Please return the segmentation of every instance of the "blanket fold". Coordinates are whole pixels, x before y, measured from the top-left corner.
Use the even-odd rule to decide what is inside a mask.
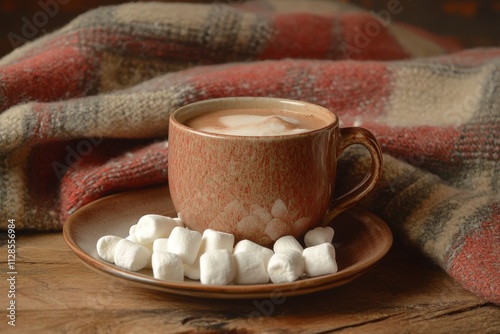
[[[15,50],[0,61],[0,215],[16,219],[18,230],[58,230],[70,214],[87,203],[112,193],[167,182],[168,117],[176,108],[191,102],[224,96],[269,96],[303,100],[324,106],[339,114],[342,126],[362,126],[373,132],[381,144],[385,156],[384,177],[374,193],[360,204],[379,215],[389,224],[397,240],[418,250],[447,272],[467,289],[494,303],[500,304],[500,138],[500,48],[463,49],[425,32],[334,1],[267,0],[259,1],[203,4],[135,3],[100,8],[86,13],[62,28]],[[369,159],[362,149],[353,148],[346,151],[339,162],[338,191],[342,192],[365,175]],[[6,229],[7,219],[2,219],[0,228]]]

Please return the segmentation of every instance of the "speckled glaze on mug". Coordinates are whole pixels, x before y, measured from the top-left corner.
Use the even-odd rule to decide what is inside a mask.
[[[352,206],[369,193],[380,179],[382,167],[382,157],[378,143],[370,132],[361,128],[339,128],[338,117],[328,109],[310,103],[276,98],[236,97],[201,101],[182,107],[171,115],[169,127],[168,179],[172,202],[188,227],[201,232],[209,228],[234,234],[237,240],[248,239],[268,247],[281,236],[292,235],[297,238],[321,223],[327,223],[340,212]],[[320,129],[298,134],[275,136],[239,136],[209,133],[195,130],[184,125],[187,120],[201,114],[224,109],[250,109],[277,109],[313,115],[325,124]],[[332,209],[328,212],[335,181],[337,156],[348,146],[355,143],[365,145],[372,157],[372,165],[365,179],[357,187],[333,202]]]

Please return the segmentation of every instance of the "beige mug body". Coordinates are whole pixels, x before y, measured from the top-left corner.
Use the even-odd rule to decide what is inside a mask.
[[[371,191],[381,177],[382,156],[377,142],[371,133],[361,128],[340,129],[338,117],[328,109],[305,102],[275,98],[247,97],[236,97],[201,101],[182,107],[172,114],[169,125],[168,180],[172,202],[187,226],[201,232],[208,228],[234,234],[237,240],[248,239],[268,247],[281,236],[290,235],[299,238],[306,232],[323,222],[327,222],[340,212],[352,206]],[[248,109],[280,109],[292,113],[310,114],[323,124],[318,129],[302,133],[276,136],[240,136],[209,133],[193,129],[185,125],[187,120],[200,114],[227,109],[241,110]],[[331,198],[335,184],[337,158],[346,147],[355,143],[364,145],[372,156],[372,166],[363,182],[335,202],[329,212]]]

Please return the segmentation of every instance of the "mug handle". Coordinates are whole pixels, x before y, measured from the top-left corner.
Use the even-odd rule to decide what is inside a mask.
[[[354,188],[333,201],[332,208],[326,215],[321,226],[328,226],[335,217],[342,212],[351,207],[370,193],[382,177],[382,167],[383,159],[380,146],[374,135],[369,131],[363,128],[355,127],[340,128],[340,142],[337,157],[349,146],[355,144],[360,144],[367,149],[371,157],[372,161],[370,169],[363,180]]]

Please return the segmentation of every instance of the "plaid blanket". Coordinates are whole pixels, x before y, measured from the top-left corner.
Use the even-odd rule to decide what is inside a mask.
[[[389,224],[397,241],[422,252],[468,289],[490,301],[500,304],[500,148],[500,48],[461,50],[454,45],[413,27],[395,23],[400,8],[371,13],[331,1],[262,1],[197,4],[132,3],[101,8],[85,13],[64,27],[15,50],[0,61],[0,228],[7,229],[7,218],[15,218],[17,230],[58,230],[71,213],[87,203],[112,193],[167,182],[167,126],[170,113],[182,105],[199,100],[227,96],[270,96],[304,100],[327,107],[339,114],[343,126],[364,126],[376,134],[385,154],[384,178],[373,194],[361,204],[376,213]],[[338,188],[342,191],[364,175],[369,159],[363,150],[349,149],[340,160]]]

